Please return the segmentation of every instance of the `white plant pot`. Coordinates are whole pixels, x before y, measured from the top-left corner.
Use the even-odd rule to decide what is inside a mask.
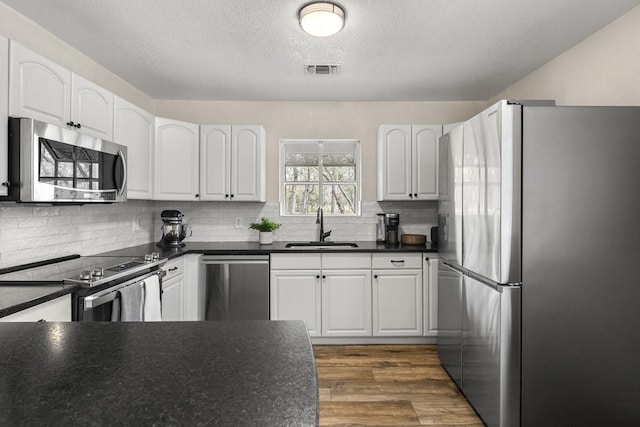
[[[273,242],[273,232],[259,232],[259,243],[262,244],[272,244]]]

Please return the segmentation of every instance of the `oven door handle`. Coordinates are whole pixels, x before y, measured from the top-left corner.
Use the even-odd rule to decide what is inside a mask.
[[[158,275],[160,280],[167,274],[164,270],[160,269],[160,270],[138,277],[114,286],[92,295],[84,297],[84,305],[85,311],[88,309],[92,309],[115,299],[119,290],[131,285],[136,284],[154,275]]]

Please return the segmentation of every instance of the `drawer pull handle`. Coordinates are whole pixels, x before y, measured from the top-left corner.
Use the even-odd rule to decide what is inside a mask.
[[[170,272],[175,271],[179,268],[177,266],[175,267],[169,268],[168,271]]]
[[[403,263],[406,261],[402,260],[390,260],[391,263]]]

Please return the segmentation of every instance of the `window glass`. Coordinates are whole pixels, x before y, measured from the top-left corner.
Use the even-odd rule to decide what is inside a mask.
[[[318,207],[322,207],[325,214],[332,215],[360,215],[359,150],[359,141],[351,140],[282,140],[281,145],[281,215],[315,215]]]

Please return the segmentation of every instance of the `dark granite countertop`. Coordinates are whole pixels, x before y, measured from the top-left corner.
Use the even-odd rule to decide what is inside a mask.
[[[311,250],[285,248],[286,242],[275,242],[269,245],[262,245],[257,242],[189,242],[182,248],[162,248],[157,246],[155,241],[147,244],[96,254],[95,256],[127,256],[141,257],[152,252],[159,252],[162,258],[174,258],[191,253],[196,253],[208,255],[255,255],[275,253],[286,253],[307,252]],[[0,318],[8,315],[75,291],[78,287],[59,283],[45,285],[41,283],[25,284],[8,284],[0,280]],[[386,252],[437,253],[437,248],[429,242],[425,245],[402,245],[394,247],[372,241],[357,241],[358,248],[317,250],[319,252]],[[12,270],[18,267],[7,269]]]
[[[257,242],[189,242],[180,248],[161,248],[154,243],[150,243],[105,253],[104,255],[141,256],[153,252],[159,252],[161,257],[173,258],[191,253],[199,253],[207,255],[255,255],[277,253],[309,252],[309,249],[285,248],[286,242],[275,242],[269,245],[262,245]],[[372,241],[356,241],[358,248],[316,250],[319,252],[341,252],[345,253],[356,252],[424,252],[437,253],[437,248],[429,242],[425,245],[402,245],[394,247]]]
[[[76,285],[50,284],[45,285],[40,284],[36,285],[0,285],[0,318],[20,311],[73,292],[79,287]]]
[[[300,321],[248,321],[208,322],[127,322],[10,323],[0,324],[0,425],[162,425],[305,426],[318,424],[318,390],[314,356],[305,325]]]

